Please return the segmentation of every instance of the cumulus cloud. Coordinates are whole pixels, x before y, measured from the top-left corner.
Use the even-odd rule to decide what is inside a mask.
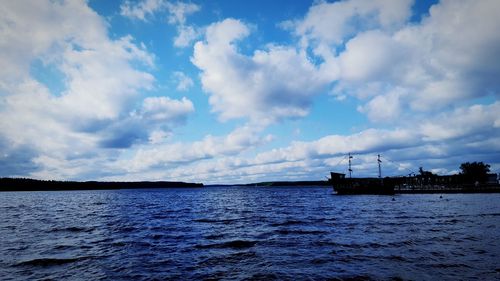
[[[416,23],[409,23],[412,1],[354,1],[322,2],[313,5],[303,19],[288,22],[287,26],[300,40],[299,47],[270,45],[265,50],[255,50],[252,55],[241,54],[237,45],[249,36],[251,31],[247,24],[235,19],[229,19],[210,25],[205,31],[205,40],[196,43],[192,61],[201,71],[202,86],[209,95],[212,107],[222,120],[245,117],[252,119],[261,119],[264,114],[271,120],[305,116],[314,97],[324,92],[326,87],[333,87],[332,93],[340,97],[351,96],[361,101],[359,111],[366,114],[373,122],[391,122],[404,114],[419,113],[426,114],[467,104],[469,100],[488,95],[498,95],[500,85],[496,78],[500,73],[499,64],[493,58],[499,57],[500,37],[496,31],[500,26],[494,17],[500,8],[494,1],[443,1],[431,7],[429,15]]]
[[[177,2],[176,3],[166,2],[166,6],[170,14],[168,18],[169,23],[173,24],[177,24],[184,25],[186,21],[186,16],[187,16],[194,13],[199,11],[200,10],[200,6],[193,3]]]
[[[399,70],[394,66],[394,62],[405,59],[404,46],[393,41],[391,37],[379,30],[375,30],[357,34],[357,35],[346,43],[345,50],[339,55],[338,62],[341,70],[339,79],[343,81],[375,81],[393,77],[399,74]]]
[[[311,103],[311,96],[319,92],[325,85],[324,79],[319,75],[315,66],[308,58],[306,54],[292,47],[270,45],[267,50],[256,50],[252,56],[247,56],[238,52],[237,42],[249,35],[250,31],[249,27],[241,21],[233,19],[227,19],[211,25],[206,30],[205,41],[200,41],[195,44],[192,62],[202,71],[201,76],[202,87],[210,94],[209,101],[222,120],[245,117],[255,121],[270,122],[284,118],[305,116]]]
[[[202,86],[208,94],[213,111],[223,120],[243,117],[252,120],[267,120],[263,124],[286,118],[307,116],[310,102],[328,86],[332,87],[331,92],[345,100],[347,95],[360,101],[358,110],[367,115],[374,125],[378,123],[392,124],[396,129],[370,129],[348,136],[331,135],[312,142],[293,142],[290,146],[260,153],[254,159],[226,158],[222,161],[197,165],[200,173],[237,178],[241,176],[250,179],[265,175],[258,171],[274,171],[285,179],[291,170],[295,176],[299,167],[305,167],[320,174],[326,172],[341,155],[350,152],[358,153],[363,162],[359,164],[359,169],[364,167],[370,153],[385,152],[390,158],[401,160],[401,164],[388,163],[394,174],[407,172],[418,165],[441,166],[440,173],[456,171],[449,163],[461,161],[460,155],[470,155],[479,159],[492,160],[491,155],[498,155],[498,129],[500,122],[496,116],[498,103],[474,105],[480,97],[488,96],[498,98],[499,86],[496,78],[500,74],[497,61],[499,47],[498,21],[494,20],[500,6],[493,1],[442,1],[431,7],[428,16],[424,16],[420,22],[409,23],[413,1],[355,1],[318,2],[311,7],[303,19],[288,21],[281,25],[298,36],[299,46],[270,46],[265,50],[254,50],[252,55],[240,53],[238,45],[252,33],[247,24],[235,19],[229,19],[210,25],[205,31],[205,40],[195,44],[192,61],[201,71]],[[282,87],[278,81],[293,81],[304,90],[299,94],[291,88]],[[294,66],[295,74],[285,71],[289,64]],[[263,87],[255,77],[266,77]]]
[[[176,89],[179,91],[186,91],[190,89],[194,84],[193,80],[188,76],[184,73],[179,71],[175,71],[173,74],[173,76],[177,83]]]
[[[447,113],[442,113],[432,120],[427,120],[420,124],[420,129],[423,135],[424,140],[433,141],[441,141],[459,138],[463,140],[484,139],[487,134],[493,137],[498,136],[500,132],[498,124],[500,121],[500,101],[489,105],[475,105],[468,107],[457,108],[453,112]]]
[[[500,26],[495,16],[500,10],[500,5],[494,1],[443,1],[431,7],[429,15],[416,23],[407,23],[410,15],[411,1],[372,1],[368,3],[361,1],[342,1],[333,3],[322,2],[312,6],[305,17],[288,25],[299,38],[303,47],[312,50],[314,55],[321,57],[324,61],[320,68],[328,70],[331,81],[335,83],[334,93],[339,96],[350,95],[367,104],[360,106],[360,111],[366,113],[373,122],[388,121],[399,116],[404,112],[429,113],[435,112],[451,107],[464,105],[471,99],[493,94],[497,96],[500,89],[500,85],[495,77],[500,76],[500,69],[495,58],[499,56],[500,36],[496,31]]]
[[[303,20],[298,21],[294,24],[288,24],[289,27],[294,26],[294,31],[296,35],[303,37],[303,44],[307,44],[314,43],[319,45],[324,44],[340,44],[350,37],[355,35],[360,31],[378,28],[389,29],[393,29],[404,24],[411,14],[410,11],[412,0],[406,0],[402,1],[396,0],[389,1],[381,0],[367,2],[362,0],[352,0],[350,1],[340,1],[331,3],[325,2],[319,2],[311,7],[308,13]]]
[[[178,34],[174,39],[174,46],[182,48],[191,46],[191,45],[195,40],[199,38],[201,34],[201,30],[199,28],[192,26],[185,26],[183,25],[178,27]]]
[[[194,107],[191,101],[184,97],[180,100],[174,100],[167,97],[149,97],[144,100],[142,109],[141,113],[142,117],[151,120],[149,121],[160,122],[185,121],[186,117],[191,113],[194,112]]]
[[[252,50],[254,25],[230,18],[216,22],[203,29],[188,23],[189,16],[199,11],[201,6],[189,3],[154,0],[126,1],[120,7],[123,16],[141,21],[164,19],[179,30],[174,42],[175,47],[187,47],[202,37],[194,46],[191,62],[200,70],[201,83],[213,110],[221,120],[243,119],[246,125],[238,127],[226,135],[207,135],[198,140],[179,142],[173,136],[173,127],[185,123],[195,106],[188,98],[174,99],[166,96],[146,97],[140,93],[154,89],[155,79],[149,72],[157,59],[144,45],[131,36],[111,37],[107,34],[109,24],[82,1],[38,1],[31,3],[12,1],[0,4],[0,52],[0,170],[3,175],[48,178],[130,180],[182,180],[221,183],[279,180],[323,179],[331,170],[345,171],[345,153],[355,153],[354,168],[358,175],[376,175],[376,153],[384,155],[383,172],[389,175],[403,175],[422,167],[441,173],[456,172],[458,163],[466,161],[485,161],[498,170],[500,153],[500,106],[498,101],[500,69],[499,6],[495,0],[473,1],[442,1],[434,5],[422,20],[410,23],[412,1],[368,1],[357,0],[314,3],[303,17],[281,24],[292,33],[297,42],[263,45]],[[275,147],[275,137],[267,135],[266,125],[307,116],[316,97],[332,92],[340,100],[331,104],[331,111],[346,103],[356,104],[358,110],[372,121],[350,134],[331,133],[310,141],[290,141],[287,136],[277,136],[281,147]],[[63,91],[57,92],[37,78],[34,72],[55,69],[62,74]],[[178,91],[184,91],[193,86],[193,80],[182,72],[173,72]]]
[[[201,7],[197,4],[184,2],[174,2],[163,0],[143,0],[139,2],[124,1],[120,7],[120,14],[125,17],[132,19],[135,19],[143,21],[148,21],[148,18],[153,18],[155,14],[160,13],[167,12],[167,17],[168,23],[177,26],[178,35],[174,39],[174,47],[184,48],[190,46],[194,40],[196,40],[201,34],[200,28],[186,24],[187,17],[192,14],[200,11]]]
[[[123,2],[120,7],[120,14],[123,16],[134,19],[145,21],[148,16],[152,16],[156,12],[162,9],[166,8],[166,2],[163,0],[146,0],[139,2],[135,3],[128,1]]]
[[[367,114],[370,119],[374,121],[380,121],[389,122],[393,120],[397,120],[401,113],[403,109],[401,104],[400,99],[405,94],[404,90],[395,88],[390,90],[386,93],[382,95],[377,95],[370,100],[367,104],[358,108],[359,111]]]
[[[497,121],[500,102],[491,105],[462,107],[450,113],[445,113],[410,127],[391,129],[367,129],[351,135],[329,135],[313,141],[295,141],[284,147],[272,149],[249,155],[243,153],[250,147],[272,141],[271,137],[259,138],[256,130],[247,126],[236,130],[226,137],[206,137],[203,141],[187,144],[176,143],[154,148],[140,150],[132,159],[119,165],[127,168],[126,173],[133,176],[161,178],[166,175],[160,171],[168,170],[168,175],[175,178],[186,179],[208,183],[228,183],[270,180],[322,180],[330,171],[347,172],[347,153],[354,154],[353,167],[356,176],[377,176],[376,154],[382,154],[383,175],[405,175],[416,172],[420,166],[442,174],[454,173],[462,161],[484,161],[488,163],[495,163],[495,157],[500,156],[500,130],[491,131]]]
[[[329,169],[344,169],[346,164],[339,165],[337,160],[348,153],[354,153],[360,160],[358,169],[365,169],[363,162],[375,164],[374,155],[381,153],[393,161],[384,164],[392,175],[404,174],[411,170],[415,171],[420,166],[425,165],[443,168],[442,173],[450,172],[458,168],[452,165],[461,162],[465,154],[477,158],[492,161],[492,155],[499,155],[500,143],[500,130],[495,126],[499,118],[497,113],[500,109],[500,103],[496,102],[490,105],[476,105],[458,108],[454,112],[440,114],[423,122],[419,125],[414,124],[405,128],[391,129],[368,129],[352,135],[330,135],[311,142],[294,142],[287,147],[272,150],[258,154],[252,162],[256,165],[268,165],[272,163],[317,161],[318,169],[326,174]],[[366,175],[367,171],[361,171],[362,175]],[[376,169],[372,169],[371,173],[375,173]]]
[[[187,16],[200,10],[200,6],[193,3],[177,2],[173,3],[165,0],[144,0],[136,2],[126,1],[120,5],[120,13],[122,16],[143,21],[146,21],[148,17],[152,17],[156,13],[164,11],[168,11],[168,22],[171,24],[184,24]]]
[[[0,135],[0,170],[2,174],[0,176],[4,176],[6,175],[19,177],[32,172],[36,171],[38,167],[32,160],[37,154],[32,147],[25,145],[20,145],[14,146],[11,144]]]
[[[31,9],[24,8],[27,3],[17,2],[1,6],[7,16],[2,18],[2,25],[8,24],[9,28],[5,29],[5,39],[0,47],[5,55],[1,69],[9,68],[16,76],[2,76],[1,81],[3,98],[2,123],[3,134],[15,145],[26,144],[35,146],[42,151],[76,151],[80,148],[89,147],[96,137],[83,135],[87,129],[101,123],[118,117],[126,111],[138,90],[151,87],[154,78],[149,74],[132,68],[130,63],[135,61],[148,65],[152,64],[153,59],[142,46],[135,46],[130,36],[111,41],[107,36],[105,22],[82,2],[37,2],[38,7]],[[59,96],[53,95],[47,87],[33,78],[30,72],[30,63],[36,59],[42,59],[47,64],[55,65],[65,76],[66,90]],[[25,131],[18,128],[30,128]],[[31,15],[36,10],[36,16]]]
[[[51,1],[39,1],[32,3],[8,2],[0,8],[4,15],[0,21],[2,35],[0,46],[2,53],[0,64],[0,90],[2,96],[0,118],[4,155],[11,155],[2,160],[13,158],[21,148],[31,152],[31,163],[38,170],[26,169],[21,172],[39,175],[76,175],[76,171],[55,173],[57,169],[63,170],[80,159],[90,159],[99,154],[113,156],[115,151],[99,149],[128,147],[138,141],[147,141],[150,130],[164,129],[183,120],[193,109],[192,103],[185,98],[179,101],[163,98],[148,98],[143,109],[138,114],[134,107],[140,99],[140,91],[152,89],[155,78],[144,70],[153,66],[155,59],[142,44],[138,43],[130,36],[114,39],[108,38],[106,22],[82,1],[55,2]],[[32,61],[41,60],[43,67],[55,67],[63,75],[64,89],[60,94],[52,92],[47,86],[36,79],[30,69]],[[162,116],[161,109],[170,111]],[[159,122],[144,122],[148,118]],[[25,9],[28,4],[31,8]]]
[[[180,164],[187,165],[194,162],[202,160],[218,158],[230,155],[239,155],[247,150],[266,143],[270,141],[272,137],[268,135],[263,137],[258,134],[262,129],[250,125],[246,125],[235,129],[226,136],[217,136],[207,135],[202,140],[189,143],[167,143],[156,146],[145,146],[138,149],[132,159],[123,160],[118,166],[127,167],[127,172],[146,172],[151,169],[159,168],[163,169]]]

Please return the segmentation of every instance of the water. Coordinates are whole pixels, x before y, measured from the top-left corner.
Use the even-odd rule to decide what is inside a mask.
[[[500,279],[500,194],[461,194],[433,195],[403,195],[391,196],[334,196],[329,188],[245,188],[217,187],[216,188],[143,190],[36,192],[0,193],[0,280],[208,280],[253,280],[396,279],[428,280],[433,279],[464,280]]]

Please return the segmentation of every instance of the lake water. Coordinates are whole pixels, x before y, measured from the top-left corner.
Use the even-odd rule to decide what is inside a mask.
[[[350,279],[475,280],[500,279],[500,194],[452,194],[438,195],[354,196],[335,196],[329,188],[315,187],[263,188],[208,187],[195,189],[35,192],[0,193],[0,279],[5,280],[235,280],[301,280]]]

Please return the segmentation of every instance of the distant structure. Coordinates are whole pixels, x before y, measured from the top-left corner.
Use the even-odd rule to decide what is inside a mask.
[[[425,171],[421,166],[419,169],[419,174],[412,173],[407,176],[382,178],[381,164],[382,162],[380,153],[377,155],[378,173],[378,178],[352,178],[352,160],[353,156],[350,152],[348,155],[348,177],[342,173],[331,172],[329,180],[337,194],[383,194],[406,193],[475,193],[500,192],[500,174],[490,173],[490,165],[480,162],[466,162],[461,164],[460,168],[463,172],[453,175],[437,175],[429,171]]]
[[[341,173],[331,172],[329,181],[332,185],[335,192],[340,195],[368,194],[381,195],[389,195],[394,194],[394,185],[391,181],[387,181],[381,177],[381,165],[380,154],[377,158],[378,168],[378,178],[352,178],[352,171],[351,160],[353,157],[349,152],[348,157],[348,167],[349,177],[346,179],[345,174]]]
[[[464,193],[473,192],[500,192],[500,188],[499,175],[495,173],[488,173],[487,176],[486,181],[482,182],[474,181],[476,182],[470,182],[465,179],[464,175],[460,174],[452,175],[437,175],[433,174],[415,175],[404,177],[391,178],[389,179],[395,183],[395,191],[398,193],[414,193],[425,192],[434,193],[445,192],[466,192]]]

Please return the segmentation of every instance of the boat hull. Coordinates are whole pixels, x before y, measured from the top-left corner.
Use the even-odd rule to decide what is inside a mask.
[[[336,194],[343,195],[355,195],[359,194],[376,195],[391,195],[395,194],[394,187],[394,186],[375,185],[365,186],[341,186],[337,185],[336,187],[334,184],[333,188],[336,193]]]
[[[395,194],[394,185],[388,178],[384,179],[376,178],[345,178],[345,174],[331,173],[331,182],[334,190],[337,194],[342,195],[368,194],[377,195],[391,195]]]

